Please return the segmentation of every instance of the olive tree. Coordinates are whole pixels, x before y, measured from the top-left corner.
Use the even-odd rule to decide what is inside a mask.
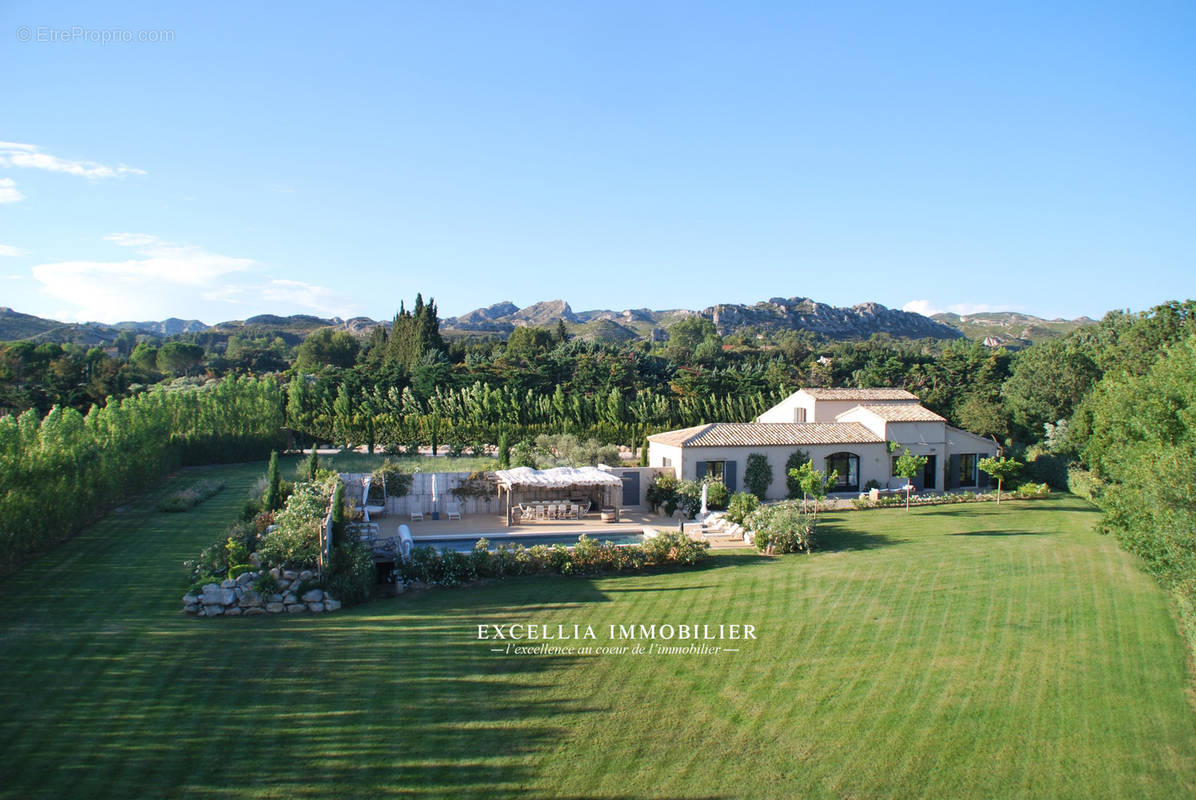
[[[1011,476],[1020,470],[1023,465],[1017,459],[1002,457],[989,457],[978,460],[977,467],[997,480],[997,505],[1000,501],[1003,480]]]
[[[909,507],[912,479],[926,467],[928,457],[913,455],[908,448],[905,448],[904,453],[897,458],[894,470],[897,475],[905,478],[907,482],[905,487],[906,499],[905,507],[908,512]]]

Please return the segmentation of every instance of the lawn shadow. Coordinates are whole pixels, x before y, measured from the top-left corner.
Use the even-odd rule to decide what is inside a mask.
[[[997,536],[1046,536],[1058,533],[1057,531],[1036,531],[1014,530],[983,530],[979,531],[963,531],[947,534],[951,536],[978,536],[982,537]]]
[[[903,543],[908,540],[894,538],[882,533],[864,532],[847,527],[842,520],[832,520],[818,523],[816,531],[815,550],[819,552],[841,552],[870,550]]]

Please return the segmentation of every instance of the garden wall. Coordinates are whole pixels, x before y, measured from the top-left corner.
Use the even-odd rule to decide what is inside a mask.
[[[456,504],[463,514],[498,514],[503,511],[497,495],[488,498],[472,496],[457,498],[451,490],[465,484],[471,472],[420,472],[412,475],[412,481],[408,495],[400,498],[387,497],[387,514],[406,516],[414,509],[429,514],[434,511],[444,514],[450,504]],[[370,473],[341,473],[340,477],[345,484],[345,496],[353,501],[357,506],[361,507],[363,481]],[[436,503],[432,501],[432,477],[436,477]]]
[[[235,579],[227,579],[219,584],[211,583],[204,585],[200,593],[190,593],[183,596],[184,613],[207,617],[219,616],[258,615],[270,613],[319,613],[337,611],[342,604],[320,588],[302,589],[303,585],[315,577],[311,571],[279,570],[275,568],[268,571],[278,583],[278,591],[265,596],[253,587],[262,574],[257,572],[245,572]]]

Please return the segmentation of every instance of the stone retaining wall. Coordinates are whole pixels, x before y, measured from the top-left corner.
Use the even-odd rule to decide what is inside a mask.
[[[247,572],[234,579],[203,585],[201,593],[183,595],[184,613],[207,617],[222,616],[257,615],[272,613],[319,613],[337,611],[342,604],[322,589],[313,588],[296,595],[302,584],[314,578],[312,571],[281,570],[274,568],[269,571],[278,581],[280,589],[277,593],[265,596],[254,589],[253,585],[262,574],[258,572]]]

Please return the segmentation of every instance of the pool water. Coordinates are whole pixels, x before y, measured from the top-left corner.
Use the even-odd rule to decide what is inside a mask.
[[[551,546],[557,544],[571,546],[576,544],[581,534],[529,534],[513,535],[498,534],[489,536],[477,536],[454,538],[418,538],[414,540],[415,547],[429,545],[441,550],[454,550],[460,552],[472,552],[480,538],[484,538],[488,541],[490,550],[496,550],[502,544],[510,545],[519,544],[527,548],[537,545]],[[626,533],[612,534],[587,532],[585,535],[599,542],[610,542],[617,545],[642,543],[644,538],[643,533]]]

